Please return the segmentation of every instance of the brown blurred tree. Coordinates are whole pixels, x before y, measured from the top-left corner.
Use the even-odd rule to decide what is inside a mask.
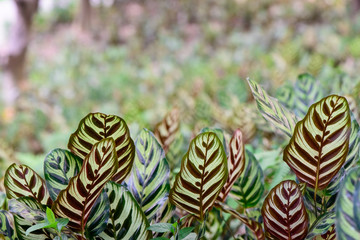
[[[16,19],[10,33],[7,47],[0,56],[0,66],[3,70],[2,93],[7,108],[12,108],[21,90],[25,85],[26,80],[25,67],[27,48],[30,41],[31,25],[32,27],[33,18],[38,8],[39,0],[14,0],[16,8]]]

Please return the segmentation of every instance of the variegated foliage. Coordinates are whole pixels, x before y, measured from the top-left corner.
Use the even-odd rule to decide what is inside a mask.
[[[330,212],[325,213],[318,217],[314,223],[312,224],[308,234],[305,239],[306,240],[312,240],[318,238],[322,239],[322,235],[326,235],[329,230],[331,231],[331,228],[334,226],[335,222],[335,213],[334,211],[330,211]]]
[[[25,165],[16,165],[14,162],[7,170],[5,174],[4,184],[6,189],[7,196],[10,200],[12,198],[27,197],[31,197],[38,201],[40,204],[51,206],[52,202],[47,188],[44,180],[33,170],[29,167]]]
[[[257,103],[258,108],[261,113],[265,119],[269,121],[273,126],[287,136],[290,137],[292,136],[297,120],[294,114],[287,109],[276,99],[268,95],[263,88],[252,80],[248,79],[248,82],[251,89],[253,95]]]
[[[15,229],[14,219],[12,214],[9,212],[4,210],[0,210],[0,237],[2,234],[4,238],[8,240],[13,240],[18,239],[17,236]]]
[[[136,201],[132,195],[125,187],[120,185],[113,182],[108,182],[106,185],[105,190],[109,198],[110,204],[110,217],[105,230],[101,233],[99,235],[102,239],[107,240],[118,239],[116,240],[129,239],[142,239],[146,240],[152,238],[151,231],[148,231],[149,224],[145,215]]]
[[[116,147],[114,140],[111,138],[107,138],[95,144],[90,152],[90,154],[86,156],[79,174],[72,178],[71,178],[67,188],[62,190],[54,203],[52,208],[55,214],[60,217],[70,219],[68,226],[75,230],[80,231],[83,235],[85,231],[85,225],[89,217],[91,209],[99,196],[106,182],[110,180],[117,170],[118,164],[115,147]]]
[[[162,146],[165,152],[167,153],[170,146],[175,139],[177,132],[178,134],[180,122],[179,121],[180,114],[178,109],[174,108],[168,113],[166,115],[163,120],[156,125],[154,133],[159,142]]]
[[[269,239],[286,240],[302,240],[306,237],[308,230],[308,226],[309,220],[299,187],[293,180],[286,180],[274,187],[269,193],[264,201],[261,212],[264,219],[265,234]]]
[[[300,181],[307,183],[307,186],[313,188],[316,196],[317,191],[326,188],[332,179],[337,173],[345,161],[348,152],[349,142],[349,138],[351,130],[350,115],[348,104],[345,98],[335,95],[331,95],[312,105],[304,119],[297,123],[295,129],[294,134],[284,151],[283,159],[289,165]]]
[[[225,152],[221,142],[214,132],[206,132],[200,134],[194,138],[190,144],[189,149],[182,161],[181,170],[177,175],[169,196],[171,202],[178,207],[196,216],[201,221],[203,221],[205,213],[208,209],[212,207],[228,176],[227,161]]]
[[[139,134],[135,141],[136,153],[133,169],[128,182],[129,189],[137,201],[144,212],[149,222],[152,220],[167,201],[170,188],[169,177],[169,173],[170,171],[169,166],[165,157],[165,153],[161,146],[157,141],[154,135],[149,130],[143,129]]]
[[[246,208],[254,207],[261,199],[262,195],[264,191],[264,177],[263,172],[258,162],[255,157],[251,152],[246,150],[245,159],[245,166],[243,171],[235,182],[230,192],[230,196],[234,199],[238,201],[241,207]]]
[[[359,158],[360,144],[360,127],[357,121],[353,115],[352,113],[351,115],[351,131],[349,141],[349,149],[344,166],[345,170],[347,171],[358,162]]]
[[[90,113],[85,118],[80,121],[78,128],[71,136],[69,140],[68,147],[73,153],[83,159],[89,154],[93,146],[93,145],[106,138],[113,138],[115,143],[118,162],[119,167],[116,174],[114,175],[112,180],[120,183],[127,177],[131,170],[135,152],[134,144],[130,136],[129,130],[124,120],[118,116],[99,113]]]

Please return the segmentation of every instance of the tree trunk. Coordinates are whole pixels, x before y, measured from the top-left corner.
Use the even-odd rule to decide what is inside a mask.
[[[14,0],[16,8],[16,20],[11,30],[8,45],[7,47],[0,56],[0,65],[3,69],[2,92],[6,107],[10,107],[14,105],[16,99],[25,83],[25,65],[27,48],[30,41],[30,36],[32,21],[33,17],[37,10],[39,0]]]
[[[79,19],[80,26],[82,31],[85,33],[89,32],[90,29],[91,31],[91,18],[92,12],[90,0],[81,0]]]

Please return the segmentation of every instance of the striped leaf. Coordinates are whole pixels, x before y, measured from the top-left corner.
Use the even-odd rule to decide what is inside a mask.
[[[318,217],[309,230],[309,232],[305,239],[306,240],[311,240],[315,237],[319,236],[320,237],[328,232],[328,231],[335,223],[335,218],[336,216],[334,211],[330,211],[332,212],[328,212]]]
[[[156,214],[153,220],[153,222],[158,223],[167,223],[169,219],[173,216],[175,210],[175,206],[170,203],[169,199],[167,199],[167,200],[159,210]]]
[[[338,239],[356,240],[360,239],[360,176],[360,167],[358,167],[349,171],[349,172],[345,180],[344,184],[339,193],[336,205],[336,234]]]
[[[321,88],[319,82],[314,79],[314,77],[307,73],[299,75],[294,87],[295,99],[296,104],[295,105],[295,113],[298,117],[303,118],[306,114],[310,106],[314,103],[318,101],[322,98],[322,93]]]
[[[189,149],[182,161],[180,172],[177,175],[173,187],[170,191],[169,200],[177,207],[195,215],[201,221],[203,221],[205,212],[212,207],[228,176],[227,161],[225,152],[221,142],[215,133],[209,132],[199,134],[190,143]]]
[[[50,197],[54,200],[56,199],[61,190],[65,189],[68,185],[71,178],[78,174],[81,168],[82,160],[78,157],[70,152],[66,150],[60,149],[53,149],[46,157],[44,163],[44,173],[47,186],[49,190]]]
[[[284,151],[283,158],[284,160],[294,172],[300,181],[307,183],[307,185],[315,190],[315,196],[317,191],[326,188],[332,179],[342,167],[348,153],[349,139],[351,128],[349,107],[345,98],[335,95],[331,95],[312,105],[304,119],[297,123],[294,134]]]
[[[183,135],[181,134],[177,134],[174,141],[170,146],[167,153],[166,154],[166,158],[169,164],[170,168],[171,169],[180,168],[181,163],[182,162],[178,160],[181,159],[187,149],[187,144]]]
[[[229,193],[235,182],[239,177],[243,171],[245,167],[245,157],[244,144],[242,136],[240,129],[237,129],[234,133],[231,139],[229,144],[228,165],[228,177],[226,182],[218,196],[217,200],[223,202],[226,200],[227,196]]]
[[[136,201],[130,192],[125,187],[120,185],[113,182],[108,182],[106,185],[105,190],[109,198],[110,204],[110,217],[105,230],[101,233],[99,235],[102,239],[109,240],[115,239],[119,240],[126,239],[134,239],[132,240],[141,239],[145,240],[152,238],[151,231],[148,231],[149,223],[145,215]]]
[[[283,86],[277,90],[276,95],[276,97],[283,106],[291,110],[295,108],[295,95],[293,87],[288,85],[287,86]]]
[[[261,113],[265,119],[269,121],[275,128],[279,130],[284,134],[290,137],[292,136],[297,120],[294,114],[293,114],[281,104],[280,104],[278,100],[274,98],[269,96],[259,85],[252,80],[248,79],[249,84],[253,95],[257,103],[258,108]]]
[[[41,204],[51,206],[52,202],[47,188],[44,180],[33,170],[29,167],[25,165],[16,165],[14,162],[7,170],[5,174],[4,183],[6,190],[7,196],[10,200],[11,198],[28,197],[32,197]]]
[[[170,169],[165,157],[165,153],[161,146],[157,141],[154,135],[148,129],[143,129],[139,134],[135,141],[136,153],[133,169],[128,182],[129,189],[139,204],[150,223],[156,214],[162,207],[168,198],[169,190],[170,190],[169,175]]]
[[[306,237],[308,230],[308,224],[309,222],[308,217],[299,187],[293,180],[286,180],[274,187],[269,193],[264,201],[261,212],[264,220],[265,234],[269,239],[286,240],[302,240]]]
[[[134,158],[135,150],[134,144],[130,136],[130,133],[128,127],[123,119],[114,115],[107,115],[100,113],[91,113],[81,120],[77,130],[71,136],[69,140],[68,147],[73,153],[83,159],[89,154],[93,146],[93,145],[106,138],[113,138],[115,142],[119,168],[118,169],[112,180],[116,182],[120,183],[127,177],[131,170]]]
[[[2,235],[8,240],[13,240],[18,239],[17,236],[15,229],[14,220],[13,215],[9,212],[4,210],[0,210],[0,235]]]
[[[155,130],[155,135],[159,142],[162,146],[165,152],[167,153],[170,146],[173,142],[175,139],[176,135],[179,130],[179,118],[180,114],[178,109],[174,108],[168,113],[166,115],[162,121],[156,125]]]
[[[359,125],[353,114],[351,114],[352,118],[351,123],[351,130],[349,142],[349,149],[348,154],[345,161],[344,166],[345,170],[347,171],[358,162],[359,157],[360,143],[360,129]]]
[[[245,166],[243,171],[240,176],[235,182],[230,192],[230,196],[234,199],[236,199],[243,208],[250,208],[255,206],[261,199],[262,195],[264,191],[264,177],[263,172],[258,162],[255,157],[251,152],[246,150],[245,161]]]
[[[314,239],[312,240],[334,240],[338,239],[336,237],[336,232],[335,225],[332,225],[327,232],[319,236],[318,236]]]
[[[68,226],[74,230],[77,230],[84,234],[85,225],[89,217],[91,209],[107,181],[109,181],[115,173],[117,169],[117,160],[116,156],[115,143],[112,138],[107,138],[94,145],[90,153],[84,160],[83,165],[79,173],[75,177],[71,178],[67,188],[61,191],[53,205],[52,209],[57,216],[63,218],[67,218],[70,220]]]
[[[222,143],[223,146],[226,154],[227,156],[229,151],[228,148],[228,144],[225,135],[226,134],[223,130],[219,128],[214,128],[206,127],[202,129],[201,129],[200,133],[211,132],[215,133]]]

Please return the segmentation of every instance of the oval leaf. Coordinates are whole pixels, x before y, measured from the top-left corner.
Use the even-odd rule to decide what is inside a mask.
[[[175,205],[181,209],[193,214],[201,221],[203,220],[205,212],[210,208],[211,208],[226,180],[228,176],[227,161],[225,152],[221,142],[215,133],[207,132],[198,135],[196,138],[191,141],[188,152],[186,154],[183,159],[180,171],[177,175],[173,187],[170,191],[169,200]]]
[[[44,164],[44,173],[47,186],[49,190],[49,193],[52,199],[55,200],[60,192],[62,190],[66,188],[71,178],[78,174],[81,168],[82,160],[78,157],[70,152],[66,150],[60,149],[54,149],[46,156]]]
[[[303,240],[307,234],[308,230],[308,224],[309,222],[307,213],[305,208],[300,190],[296,182],[290,180],[286,180],[277,185],[270,191],[263,204],[261,212],[264,219],[264,225],[267,237],[271,239],[284,240]]]
[[[338,239],[342,239],[353,240],[360,239],[360,176],[360,167],[350,170],[345,180],[344,184],[339,193],[336,205],[336,234]]]
[[[155,135],[159,142],[162,146],[165,152],[167,153],[170,146],[175,139],[175,137],[179,129],[179,115],[180,117],[179,111],[177,108],[173,108],[169,113],[168,112],[162,121],[156,125],[155,130]]]
[[[234,133],[233,137],[231,139],[229,144],[228,167],[228,171],[229,171],[227,180],[220,193],[217,199],[219,201],[224,202],[235,182],[239,177],[243,171],[245,167],[245,156],[244,145],[241,132],[238,128]]]
[[[118,169],[112,180],[120,183],[127,177],[131,170],[134,158],[135,150],[134,143],[130,137],[130,133],[128,127],[123,119],[114,115],[108,115],[100,113],[90,113],[85,118],[80,121],[78,128],[75,133],[72,134],[69,140],[68,147],[71,151],[82,159],[84,159],[90,152],[94,144],[106,138],[113,138],[115,142],[119,168]]]
[[[152,238],[151,231],[148,231],[149,223],[145,215],[136,201],[131,194],[125,187],[120,185],[113,182],[108,182],[106,185],[105,190],[109,198],[110,204],[110,217],[106,229],[98,235],[104,239],[115,239],[119,240],[126,239],[144,239],[144,240]]]
[[[297,123],[294,134],[284,151],[284,160],[294,172],[300,181],[307,183],[307,185],[315,190],[315,196],[317,191],[326,188],[332,179],[342,167],[348,153],[349,139],[351,128],[349,107],[346,98],[334,95],[331,95],[312,105],[304,119]]]
[[[75,230],[80,230],[82,235],[92,207],[100,194],[104,186],[111,178],[115,173],[117,169],[117,162],[114,139],[110,138],[107,138],[94,145],[89,155],[85,159],[82,167],[78,175],[72,178],[69,183],[68,187],[60,192],[58,197],[54,203],[52,209],[57,216],[63,218],[68,218],[70,221],[68,225],[71,228]]]
[[[44,180],[33,170],[29,167],[25,165],[16,165],[14,162],[7,170],[5,174],[4,183],[6,190],[7,196],[10,200],[11,198],[28,197],[32,197],[41,204],[51,206],[52,202],[46,185]]]
[[[156,214],[163,206],[166,201],[167,201],[170,188],[169,177],[169,166],[165,158],[165,153],[153,134],[148,129],[143,129],[139,134],[135,141],[136,153],[132,173],[128,181],[129,190],[130,190],[144,212],[149,222],[154,218]]]

